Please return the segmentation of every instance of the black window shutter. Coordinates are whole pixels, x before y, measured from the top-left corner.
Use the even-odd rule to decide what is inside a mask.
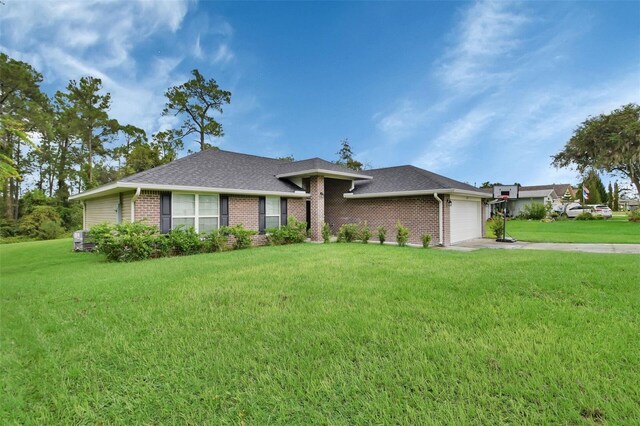
[[[262,234],[264,233],[266,226],[266,215],[265,217],[266,209],[266,201],[265,197],[259,197],[259,233]]]
[[[229,226],[229,197],[225,195],[221,195],[223,196],[220,196],[220,226]]]
[[[160,227],[161,233],[166,233],[170,232],[171,228],[171,192],[161,193],[160,212]]]
[[[281,226],[284,226],[288,224],[287,202],[287,198],[281,198]]]

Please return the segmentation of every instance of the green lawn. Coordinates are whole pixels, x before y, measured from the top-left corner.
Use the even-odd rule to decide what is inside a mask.
[[[584,221],[568,220],[546,223],[538,221],[512,220],[507,223],[507,233],[518,240],[522,241],[537,242],[582,243],[631,243],[640,244],[640,223],[629,222],[625,216],[618,216],[609,220],[591,221]],[[487,228],[488,238],[492,236]]]
[[[463,252],[355,244],[305,244],[121,264],[104,263],[98,255],[70,252],[71,240],[1,245],[0,423],[55,424],[83,423],[208,424],[579,424],[602,420],[611,424],[632,424],[640,418],[640,264],[639,256],[502,250]]]

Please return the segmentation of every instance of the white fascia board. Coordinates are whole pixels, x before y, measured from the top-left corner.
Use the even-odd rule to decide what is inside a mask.
[[[308,198],[310,194],[299,191],[291,192],[271,191],[251,190],[224,188],[219,188],[192,186],[168,185],[147,184],[143,183],[123,182],[115,182],[115,183],[107,185],[77,194],[68,198],[71,200],[77,200],[93,198],[111,193],[118,192],[124,189],[136,189],[160,191],[175,191],[186,192],[209,193],[248,195],[265,196],[277,196],[291,198]]]
[[[395,197],[411,196],[432,195],[435,193],[442,194],[457,194],[480,198],[491,198],[489,194],[483,192],[458,189],[434,189],[432,190],[397,191],[392,192],[370,193],[362,194],[344,193],[342,197],[347,198],[359,199],[370,198]]]
[[[324,169],[311,169],[281,174],[276,175],[277,178],[285,178],[299,176],[308,176],[321,175],[327,177],[357,179],[370,180],[374,177],[366,175],[354,173],[333,171]]]

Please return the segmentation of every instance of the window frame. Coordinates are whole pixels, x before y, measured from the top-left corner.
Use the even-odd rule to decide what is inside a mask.
[[[217,229],[220,229],[220,194],[216,193],[203,193],[181,192],[172,192],[171,203],[171,230],[175,229],[174,219],[189,219],[193,218],[194,222],[194,228],[197,233],[205,232],[199,230],[199,220],[206,218],[215,218],[216,220]],[[194,216],[175,215],[175,195],[194,195]],[[217,215],[200,215],[200,196],[215,196],[217,203]]]
[[[277,196],[265,196],[265,229],[273,229],[273,227],[271,227],[267,226],[267,218],[271,217],[275,217],[277,216],[278,220],[278,226],[275,228],[279,229],[282,225],[281,220],[281,197]],[[267,213],[268,209],[267,208],[269,199],[276,199],[277,201],[276,206],[277,204],[277,215],[276,214],[269,214]]]

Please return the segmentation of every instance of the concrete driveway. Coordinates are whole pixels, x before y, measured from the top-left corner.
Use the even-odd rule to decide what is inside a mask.
[[[602,244],[580,243],[546,243],[524,242],[518,241],[514,243],[503,243],[497,242],[493,239],[483,238],[479,238],[458,243],[446,248],[451,250],[466,251],[476,250],[481,248],[500,249],[517,249],[540,250],[550,250],[597,253],[613,253],[640,254],[640,244]]]

